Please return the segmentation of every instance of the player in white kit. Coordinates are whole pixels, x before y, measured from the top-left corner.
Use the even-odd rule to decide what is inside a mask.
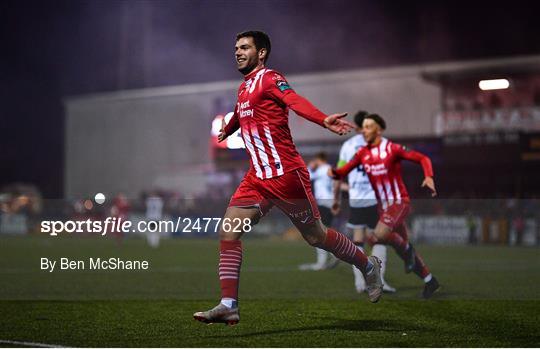
[[[314,194],[320,213],[322,222],[326,226],[331,226],[333,216],[331,210],[333,202],[333,181],[327,174],[328,169],[332,167],[327,163],[327,153],[321,152],[316,155],[314,159],[309,162],[308,167],[310,178],[313,184]],[[327,269],[330,265],[334,264],[337,259],[328,252],[319,248],[315,248],[317,256],[316,263],[301,264],[298,269],[305,270],[322,270]]]
[[[377,202],[376,197],[368,178],[361,165],[347,175],[350,212],[347,227],[353,231],[353,241],[356,246],[363,251],[365,243],[368,237],[368,231],[373,230],[378,222]],[[344,142],[340,151],[338,164],[338,168],[342,166],[352,159],[360,147],[367,145],[361,133],[363,119],[368,113],[364,111],[359,111],[354,118],[357,134]],[[384,275],[386,267],[387,253],[387,249],[385,245],[379,244],[374,244],[372,250],[372,255],[376,256],[382,261],[381,271],[381,275],[383,282],[383,291],[392,293],[397,291],[384,280]],[[332,213],[335,214],[339,213],[341,202],[341,181],[337,181],[334,186]],[[365,291],[365,281],[362,275],[357,268],[353,268],[356,290],[360,293]]]
[[[146,220],[149,222],[156,222],[156,223],[162,219],[163,205],[164,205],[163,200],[160,196],[153,192],[146,198],[145,205],[146,203]],[[154,248],[159,247],[161,234],[159,229],[147,229],[146,232],[147,241],[150,246]]]

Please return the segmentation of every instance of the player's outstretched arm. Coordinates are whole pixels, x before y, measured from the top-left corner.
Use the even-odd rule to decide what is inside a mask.
[[[437,194],[433,178],[434,174],[433,172],[432,163],[429,157],[419,152],[412,150],[410,150],[403,146],[395,144],[395,148],[394,150],[398,155],[399,157],[421,164],[425,177],[424,181],[422,183],[421,187],[427,187],[431,192],[432,197],[435,197]]]
[[[239,121],[238,114],[235,112],[233,116],[227,124],[225,122],[225,118],[222,119],[221,128],[218,135],[218,143],[219,143],[223,141],[230,135],[234,133],[240,126]]]
[[[318,109],[305,98],[297,94],[292,90],[281,97],[281,100],[298,115],[322,126],[339,135],[343,135],[351,131],[355,127],[351,123],[343,119],[348,113],[343,113],[333,114],[328,116]]]
[[[361,159],[359,153],[361,152],[357,152],[353,158],[348,162],[346,164],[339,168],[329,168],[328,172],[328,176],[329,176],[334,179],[338,180],[342,179],[356,167],[360,165],[361,163]]]
[[[272,72],[263,76],[263,85],[266,92],[273,98],[283,103],[300,116],[323,127],[327,128],[331,131],[340,135],[343,135],[355,128],[349,121],[341,119],[347,115],[346,113],[333,114],[329,116],[319,110],[308,100],[294,91],[282,75],[276,72]]]

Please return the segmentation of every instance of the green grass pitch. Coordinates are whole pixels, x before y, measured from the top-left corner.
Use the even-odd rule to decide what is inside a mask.
[[[157,249],[151,249],[143,239],[129,239],[119,246],[114,240],[105,238],[65,238],[37,237],[28,238],[2,237],[0,243],[0,345],[13,346],[5,341],[20,341],[67,346],[132,347],[406,347],[414,346],[442,347],[528,347],[540,345],[540,252],[537,248],[431,246],[416,246],[444,287],[430,301],[420,299],[422,283],[416,276],[403,274],[401,262],[390,248],[387,280],[399,290],[395,295],[384,295],[378,304],[369,303],[366,296],[355,293],[350,266],[342,264],[333,270],[314,272],[296,270],[297,265],[315,260],[314,250],[302,242],[267,239],[248,239],[244,241],[244,257],[240,289],[241,322],[236,326],[205,325],[192,320],[192,313],[215,306],[219,297],[219,285],[216,272],[218,242],[214,240],[168,239]],[[40,257],[82,259],[99,256],[149,260],[149,271],[39,271]]]

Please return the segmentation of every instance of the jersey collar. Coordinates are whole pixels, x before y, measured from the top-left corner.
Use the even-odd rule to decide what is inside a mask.
[[[261,70],[265,68],[264,66],[260,68],[254,70],[248,74],[244,76],[244,80],[246,81],[252,78]]]
[[[376,145],[368,144],[366,142],[366,148],[370,149],[374,148],[378,148],[380,146],[384,143],[385,139],[384,137],[381,137],[381,141],[380,143]]]

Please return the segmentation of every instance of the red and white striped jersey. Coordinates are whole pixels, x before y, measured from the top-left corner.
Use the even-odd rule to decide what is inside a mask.
[[[304,162],[295,147],[288,124],[289,107],[299,115],[322,126],[326,115],[313,106],[310,102],[295,93],[281,74],[271,69],[263,68],[254,71],[245,76],[245,81],[239,86],[237,103],[234,114],[225,128],[225,134],[230,135],[240,127],[243,140],[251,159],[251,165],[250,170],[255,172],[256,176],[261,179],[272,178],[305,166]]]
[[[395,203],[409,202],[410,200],[407,190],[402,180],[401,165],[401,159],[414,161],[421,164],[426,177],[432,177],[433,173],[431,161],[428,157],[416,151],[410,150],[404,146],[392,142],[383,137],[381,141],[377,146],[367,145],[359,149],[351,161],[339,169],[334,169],[337,178],[341,178],[348,174],[350,171],[360,165],[362,165],[368,176],[381,208],[385,210],[390,206]]]

